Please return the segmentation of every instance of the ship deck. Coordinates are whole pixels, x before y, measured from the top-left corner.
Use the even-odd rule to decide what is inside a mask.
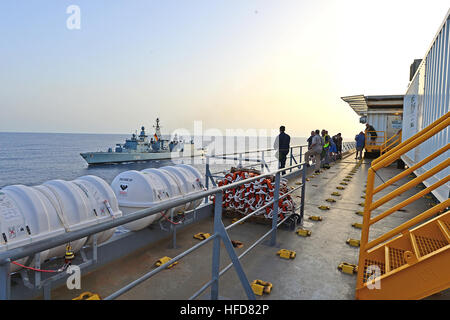
[[[338,185],[354,167],[357,162],[352,155],[333,164],[330,170],[324,170],[321,174],[307,182],[306,193],[304,227],[312,231],[311,237],[306,238],[298,236],[294,231],[278,230],[276,247],[263,243],[257,246],[241,260],[244,270],[249,281],[257,279],[271,282],[273,286],[272,293],[256,299],[283,300],[354,300],[356,277],[339,272],[337,266],[342,262],[357,264],[359,249],[346,245],[346,240],[350,238],[359,239],[361,231],[352,227],[352,223],[357,222],[362,223],[362,217],[354,213],[363,209],[360,205],[363,200],[367,171],[370,166],[370,160],[365,160],[345,190],[335,190]],[[52,290],[52,299],[71,299],[86,291],[98,293],[102,297],[106,297],[122,287],[153,269],[156,261],[165,256],[174,257],[199,242],[192,235],[201,232],[213,233],[213,217],[208,217],[183,229],[177,233],[177,249],[171,249],[171,239],[167,238],[151,244],[118,260],[111,262],[96,270],[82,276],[81,283],[82,290],[68,290],[64,285]],[[117,299],[177,299],[187,299],[211,279],[212,241],[184,258],[172,268],[163,271],[124,294]],[[372,239],[408,220],[430,207],[431,200],[422,198],[373,226],[370,237]],[[269,226],[247,222],[230,230],[230,239],[244,242],[244,247],[236,250],[238,255],[256,240],[269,230]],[[220,298],[238,300],[247,298],[235,271],[233,267],[220,278],[219,287]],[[394,164],[380,172],[376,185],[401,172]],[[418,188],[413,188],[380,208],[376,212],[382,211],[417,192]],[[298,256],[293,260],[280,259],[276,254],[281,249],[295,250]],[[231,262],[222,243],[221,250],[221,270]],[[446,290],[427,299],[450,299],[450,290]],[[310,222],[308,216],[323,216],[323,222]],[[206,290],[198,299],[208,299],[210,290]],[[293,178],[288,182],[294,187],[300,178]],[[330,211],[322,211],[318,207],[322,205],[330,206]],[[334,198],[338,201],[330,204],[324,200]],[[340,197],[332,197],[330,193],[337,192],[341,193]],[[224,218],[224,225],[230,224],[232,219]],[[402,184],[412,178],[406,178],[396,184]],[[388,188],[383,194],[393,189]]]

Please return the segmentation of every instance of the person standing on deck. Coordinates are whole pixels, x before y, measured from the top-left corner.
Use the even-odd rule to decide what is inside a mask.
[[[280,129],[280,133],[276,139],[274,145],[274,149],[278,150],[279,168],[280,169],[285,168],[286,160],[290,150],[290,137],[289,135],[285,133],[285,127],[281,125]],[[284,175],[285,173],[286,172],[281,173]]]
[[[323,151],[322,153],[324,160],[325,158],[323,167],[327,169],[331,168],[330,167],[329,162],[329,153],[330,141],[330,137],[328,134],[328,130],[327,132],[324,128],[322,131],[323,147]]]
[[[362,131],[357,135],[355,136],[356,144],[356,158],[354,159],[358,159],[358,152],[360,155],[359,159],[362,159],[362,152],[365,146],[365,135]]]
[[[320,135],[320,131],[316,129],[314,136],[313,136],[311,145],[308,150],[305,154],[305,161],[308,167],[310,166],[309,161],[311,156],[314,157],[315,161],[315,173],[320,173],[321,155],[323,149],[322,144],[322,139]]]
[[[366,135],[367,133],[371,136],[371,140],[370,144],[374,145],[376,144],[377,134],[376,130],[375,129],[373,126],[367,123],[366,126]]]
[[[341,133],[339,133],[336,135],[336,139],[337,155],[338,155],[337,157],[338,159],[342,159],[342,145],[343,139]]]

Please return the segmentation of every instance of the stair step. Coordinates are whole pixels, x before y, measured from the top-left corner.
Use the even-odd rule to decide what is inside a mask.
[[[366,283],[371,275],[372,275],[372,272],[367,272],[367,269],[371,266],[377,266],[379,267],[381,272],[381,276],[385,274],[386,273],[385,264],[386,263],[378,261],[372,260],[370,260],[366,259],[365,262],[363,273],[363,282]]]
[[[420,256],[422,257],[427,255],[433,252],[438,250],[443,247],[447,246],[449,244],[448,241],[439,240],[427,237],[417,235],[415,236],[419,251]]]
[[[389,259],[390,271],[392,271],[406,264],[406,261],[404,257],[404,254],[406,250],[394,248],[389,247]]]
[[[450,223],[440,220],[438,220],[438,225],[441,231],[448,242],[450,243]]]

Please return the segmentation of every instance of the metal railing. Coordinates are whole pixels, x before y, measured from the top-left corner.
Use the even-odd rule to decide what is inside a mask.
[[[277,149],[267,149],[261,150],[240,152],[218,155],[206,155],[205,182],[206,189],[210,187],[210,181],[215,188],[216,184],[213,178],[223,178],[223,171],[211,172],[210,169],[210,159],[216,158],[217,159],[237,161],[238,163],[238,168],[244,169],[249,168],[255,168],[259,167],[262,172],[270,170],[270,164],[279,163],[279,159],[272,159],[274,153],[278,151]],[[308,145],[298,145],[290,147],[289,158],[289,166],[293,166],[302,163],[305,154],[308,149]],[[356,148],[356,143],[352,141],[353,142],[342,142],[342,153],[348,152]],[[245,157],[244,155],[248,155],[249,154],[256,154],[256,158]],[[243,162],[253,162],[253,164],[243,165]],[[286,169],[291,173],[293,169]],[[265,160],[270,159],[272,160]]]
[[[382,155],[401,142],[402,136],[402,130],[400,130],[400,131],[387,140],[381,147],[381,155]]]
[[[365,131],[366,140],[365,141],[365,148],[368,152],[379,151],[380,151],[382,147],[386,142],[386,132],[384,131]],[[376,136],[372,135],[372,133],[376,133]]]
[[[110,221],[87,227],[81,230],[72,231],[49,239],[42,240],[0,253],[0,300],[10,299],[11,293],[11,262],[23,258],[28,257],[40,252],[113,228],[147,217],[190,202],[211,196],[215,196],[214,215],[214,233],[210,237],[182,253],[107,297],[107,300],[115,299],[156,274],[175,262],[208,243],[214,241],[212,256],[212,279],[197,292],[192,298],[196,297],[209,287],[211,287],[211,299],[218,299],[218,289],[219,277],[229,269],[231,265],[219,272],[220,242],[222,240],[248,298],[255,299],[254,295],[241,264],[240,259],[264,239],[271,235],[270,245],[274,246],[276,242],[277,228],[291,216],[286,216],[284,220],[279,222],[278,201],[302,187],[301,203],[300,207],[303,211],[304,204],[306,173],[306,167],[304,162],[291,167],[264,174],[221,187],[195,193],[161,202],[152,207]],[[223,192],[228,189],[240,187],[241,185],[250,183],[260,179],[275,176],[275,186],[274,199],[261,208],[246,216],[237,222],[225,228],[222,221],[222,202]],[[273,205],[272,227],[264,236],[259,239],[245,252],[239,258],[236,254],[227,232],[231,228],[253,216],[270,205]],[[302,171],[302,184],[285,194],[279,195],[280,188],[281,172],[289,169]]]
[[[378,208],[382,205],[416,186],[446,168],[450,165],[450,159],[447,159],[414,179],[390,192],[374,202],[374,195],[404,178],[415,171],[450,149],[450,142],[446,145],[415,165],[403,171],[399,174],[381,185],[375,188],[374,183],[376,172],[381,169],[388,166],[398,159],[402,155],[415,148],[438,133],[446,128],[450,125],[450,111],[448,113],[412,137],[403,142],[372,162],[372,165],[368,172],[365,206],[364,211],[362,232],[360,245],[359,264],[359,269],[357,283],[357,290],[363,288],[364,267],[365,261],[370,253],[377,248],[375,247],[433,216],[450,206],[450,199],[438,204],[408,221],[369,242],[369,234],[371,226],[443,185],[450,181],[450,175],[440,180],[428,187],[373,218],[371,218],[372,211]]]

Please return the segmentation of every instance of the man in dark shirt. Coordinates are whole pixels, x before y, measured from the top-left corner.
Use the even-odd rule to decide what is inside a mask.
[[[377,137],[377,133],[375,129],[372,125],[368,124],[366,124],[366,137],[368,132],[369,136],[370,134],[371,140],[370,144],[375,145],[376,143]]]
[[[311,131],[311,135],[310,136],[307,140],[308,144],[308,150],[311,148],[312,140],[315,134],[315,132],[313,131]]]
[[[280,132],[279,136],[275,139],[274,149],[278,149],[278,151],[279,157],[278,155],[279,163],[279,168],[285,168],[286,160],[290,150],[290,137],[289,135],[285,133],[285,128],[286,127],[282,126],[280,128]],[[285,172],[282,173],[285,174]]]

